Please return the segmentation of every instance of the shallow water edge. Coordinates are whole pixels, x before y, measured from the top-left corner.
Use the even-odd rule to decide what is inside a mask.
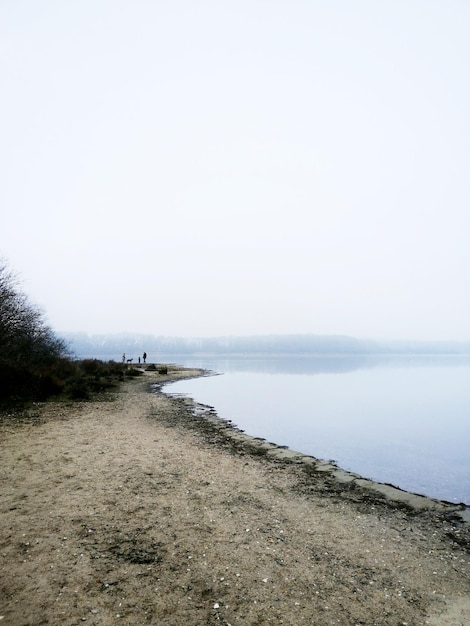
[[[152,392],[162,393],[185,405],[188,413],[197,424],[217,435],[236,449],[241,449],[250,454],[257,456],[264,456],[268,459],[276,462],[296,464],[303,467],[309,475],[316,475],[336,483],[340,492],[345,490],[366,493],[368,499],[376,500],[386,504],[403,507],[416,512],[432,512],[453,518],[458,524],[470,525],[470,507],[463,503],[454,503],[406,491],[392,484],[377,482],[350,471],[345,470],[334,464],[291,449],[286,446],[258,437],[251,436],[228,420],[219,417],[214,407],[196,402],[193,398],[165,390],[164,387],[173,381],[151,384]],[[212,376],[214,372],[207,370],[201,370],[201,376]]]

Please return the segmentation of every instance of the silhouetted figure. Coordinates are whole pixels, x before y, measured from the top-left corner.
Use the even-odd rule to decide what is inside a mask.
[[[143,354],[143,361],[145,365],[146,362],[147,354],[145,351]]]
[[[126,359],[126,357],[125,353],[123,353],[122,358],[122,363],[125,363]]]
[[[140,366],[141,360],[140,355],[138,358],[138,363]]]

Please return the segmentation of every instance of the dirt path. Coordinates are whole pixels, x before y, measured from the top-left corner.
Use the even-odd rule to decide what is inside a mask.
[[[298,466],[271,461],[229,447],[221,442],[211,443],[208,433],[190,425],[186,403],[148,392],[148,384],[163,377],[147,372],[144,378],[124,383],[115,400],[71,405],[51,404],[38,407],[38,419],[17,423],[7,419],[0,424],[0,622],[11,625],[148,624],[179,626],[284,624],[339,625],[470,625],[470,554],[454,540],[460,535],[450,523],[340,496]],[[185,376],[189,372],[171,372],[172,376]]]

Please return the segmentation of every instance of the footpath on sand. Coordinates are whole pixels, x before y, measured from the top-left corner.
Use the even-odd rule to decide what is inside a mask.
[[[270,452],[272,444],[250,440],[220,421],[208,407],[201,407],[184,398],[171,398],[158,391],[164,382],[203,373],[170,366],[167,375],[145,371],[144,376],[124,383],[114,397],[86,403],[49,403],[37,406],[21,419],[3,415],[0,426],[0,622],[17,625],[76,624],[241,625],[280,624],[345,625],[470,625],[470,579],[469,528],[452,506],[412,508],[408,501],[397,501],[355,480],[343,480],[331,470]]]

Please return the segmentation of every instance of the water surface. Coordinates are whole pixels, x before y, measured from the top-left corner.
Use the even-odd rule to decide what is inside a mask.
[[[341,467],[377,481],[390,483],[410,491],[453,502],[470,502],[470,359],[466,357],[387,358],[353,356],[351,357],[202,360],[188,359],[184,365],[203,367],[226,373],[216,376],[177,382],[166,387],[168,393],[187,394],[199,402],[213,406],[221,418],[230,420],[248,433],[325,460],[334,460]]]

